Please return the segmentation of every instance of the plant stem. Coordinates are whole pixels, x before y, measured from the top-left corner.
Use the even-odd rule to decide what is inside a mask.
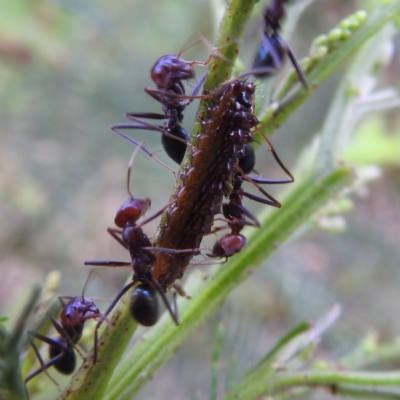
[[[344,385],[362,385],[363,392],[368,392],[367,386],[371,386],[369,392],[371,395],[376,392],[374,386],[400,386],[400,371],[386,372],[369,372],[325,371],[311,370],[313,371],[305,371],[285,373],[276,373],[271,377],[265,376],[257,381],[253,381],[251,385],[247,385],[240,388],[240,390],[233,390],[221,400],[242,400],[253,399],[262,394],[275,394],[291,388],[304,386],[313,387],[318,386],[327,387],[333,394]]]

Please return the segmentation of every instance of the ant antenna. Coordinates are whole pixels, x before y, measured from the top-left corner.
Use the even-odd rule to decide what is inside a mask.
[[[188,61],[188,64],[191,66],[195,65],[206,66],[214,59],[219,58],[224,61],[231,65],[232,65],[232,61],[223,55],[219,50],[220,48],[216,47],[206,38],[199,32],[193,34],[199,37],[194,43],[189,43],[190,38],[185,44],[181,51],[177,54],[179,58],[185,51],[199,43],[203,43],[205,47],[209,50],[210,54],[209,59],[203,62],[194,60],[192,61]]]
[[[130,190],[130,182],[131,172],[132,166],[139,151],[143,149],[145,145],[145,144],[144,140],[143,142],[140,142],[138,146],[135,149],[131,157],[128,165],[127,174],[127,189],[128,193],[133,200],[134,197]]]

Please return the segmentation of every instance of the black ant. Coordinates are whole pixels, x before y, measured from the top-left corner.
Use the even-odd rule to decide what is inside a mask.
[[[202,98],[205,96],[197,96],[198,91],[204,82],[206,75],[203,76],[196,85],[190,96],[186,95],[184,86],[182,81],[194,79],[195,75],[194,65],[206,66],[216,57],[226,58],[214,50],[207,61],[203,62],[194,60],[189,61],[185,60],[178,55],[171,54],[160,57],[153,66],[150,73],[151,78],[156,85],[156,89],[146,87],[145,91],[156,100],[161,103],[164,114],[152,113],[127,113],[126,117],[135,123],[116,124],[111,126],[112,131],[129,141],[129,137],[121,133],[118,129],[141,129],[145,130],[158,131],[162,133],[162,144],[169,157],[178,164],[182,162],[189,140],[189,136],[181,125],[185,108],[196,98]],[[164,125],[155,125],[142,120],[144,119],[164,120]],[[207,46],[211,46],[203,36],[200,40],[206,43]],[[130,140],[130,141],[138,146],[137,142]]]
[[[286,54],[291,61],[304,87],[308,88],[307,80],[300,66],[297,61],[295,56],[288,43],[280,36],[279,31],[281,28],[280,22],[285,16],[285,4],[289,0],[272,0],[270,4],[265,9],[263,14],[264,22],[264,27],[262,41],[256,55],[251,73],[257,77],[265,77],[273,74],[282,67]]]
[[[295,180],[293,176],[280,159],[271,142],[260,132],[262,136],[268,143],[273,156],[280,166],[289,177],[288,179],[266,179],[255,176],[247,176],[254,170],[255,162],[255,156],[253,147],[249,143],[244,146],[245,153],[243,157],[239,158],[238,169],[232,180],[232,190],[229,197],[229,201],[222,204],[222,213],[227,222],[231,232],[223,236],[215,242],[212,253],[207,255],[211,257],[223,257],[228,258],[240,251],[246,245],[246,238],[240,233],[244,226],[248,225],[260,227],[260,223],[254,215],[242,205],[242,199],[245,197],[258,202],[280,208],[281,204],[258,185],[261,184],[282,184],[291,183]],[[242,189],[242,184],[244,180],[248,181],[257,187],[266,198],[259,197],[247,192]]]
[[[52,339],[33,331],[28,331],[28,337],[34,351],[41,365],[41,367],[29,375],[25,380],[25,384],[40,373],[44,371],[53,382],[58,386],[57,382],[48,374],[47,369],[53,365],[60,373],[67,375],[72,374],[75,369],[76,363],[75,349],[83,357],[76,345],[81,338],[85,322],[89,319],[96,319],[102,316],[94,302],[86,298],[82,296],[75,297],[69,296],[60,296],[59,299],[63,308],[60,318],[60,323],[55,320],[51,315],[48,315],[53,325],[60,335],[57,339]],[[45,364],[32,338],[41,340],[49,345],[49,360]],[[65,304],[62,299],[70,300]]]
[[[177,313],[172,308],[161,285],[154,279],[151,268],[156,258],[154,252],[171,254],[182,253],[198,253],[200,249],[184,250],[178,250],[154,247],[141,227],[159,216],[171,203],[138,225],[137,221],[145,214],[150,205],[150,199],[134,198],[129,187],[131,169],[134,158],[142,147],[142,142],[132,156],[127,173],[127,188],[130,198],[119,207],[113,222],[121,229],[108,228],[108,233],[130,252],[131,262],[115,261],[85,261],[85,265],[117,267],[124,266],[131,266],[134,272],[132,281],[123,287],[114,299],[98,323],[95,330],[95,348],[97,348],[98,337],[97,333],[100,326],[123,295],[131,288],[136,285],[132,293],[130,303],[130,310],[133,317],[137,322],[145,326],[152,326],[157,322],[159,315],[159,306],[156,294],[160,295],[175,324],[179,325]],[[93,361],[96,363],[96,353]]]

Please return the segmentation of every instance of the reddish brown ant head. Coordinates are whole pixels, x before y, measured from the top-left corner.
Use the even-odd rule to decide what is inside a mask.
[[[66,305],[63,310],[61,314],[61,318],[62,324],[66,326],[73,327],[83,324],[87,319],[96,318],[100,316],[100,312],[94,302],[83,297],[75,297],[70,300]]]
[[[220,238],[214,245],[213,250],[212,256],[219,257],[230,257],[239,252],[246,244],[246,237],[240,234],[236,234],[228,233]]]
[[[173,86],[177,84],[177,81],[191,79],[195,78],[195,73],[193,67],[186,61],[176,55],[169,54],[171,55],[166,55],[159,58],[152,68],[151,71],[151,77],[155,84],[160,88],[169,89]]]
[[[149,198],[139,199],[141,198],[130,198],[121,205],[116,214],[114,221],[117,226],[124,229],[126,225],[129,220],[136,222],[140,217],[144,215],[150,206],[151,202]]]

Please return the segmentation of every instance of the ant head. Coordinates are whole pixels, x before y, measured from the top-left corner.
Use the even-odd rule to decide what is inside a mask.
[[[128,166],[127,175],[127,190],[130,198],[121,205],[116,213],[114,220],[116,225],[121,228],[125,228],[128,221],[136,222],[139,218],[145,214],[151,204],[150,199],[146,198],[142,199],[134,197],[130,190],[129,183],[130,185],[130,177],[131,173],[132,165],[138,153],[144,145],[142,141],[133,153]]]
[[[288,3],[288,0],[273,0],[265,9],[263,14],[266,26],[270,26],[272,30],[276,31],[276,30],[280,29],[280,22],[285,16],[285,8],[284,3]]]
[[[246,237],[240,234],[236,234],[228,233],[220,238],[215,244],[213,248],[212,256],[217,257],[228,257],[232,256],[241,250],[246,244]]]
[[[171,54],[160,57],[154,65],[151,70],[151,77],[155,84],[160,88],[169,89],[177,84],[177,81],[191,79],[195,78],[195,73],[193,68],[188,62],[176,55]]]
[[[100,316],[100,312],[98,308],[93,301],[83,297],[73,297],[65,306],[61,314],[61,321],[64,326],[74,327],[83,324],[87,319],[96,318]]]
[[[151,202],[149,198],[143,198],[145,199],[137,198],[132,197],[123,203],[118,210],[115,216],[114,221],[117,226],[124,229],[128,221],[136,222],[140,217],[144,215],[150,206]]]

